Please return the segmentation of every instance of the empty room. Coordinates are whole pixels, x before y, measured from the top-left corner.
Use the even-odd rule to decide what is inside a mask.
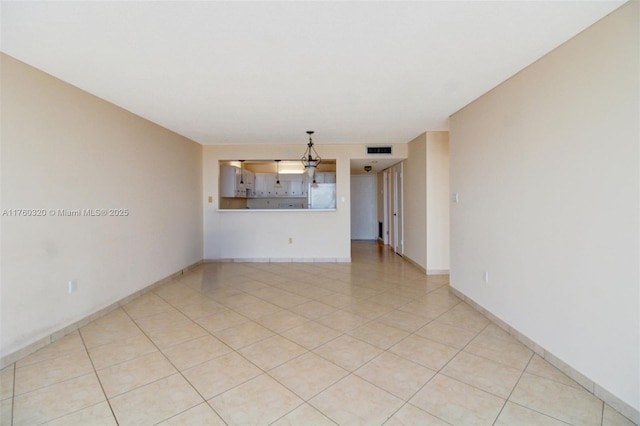
[[[70,1],[32,2],[0,1],[0,425],[639,425],[640,416],[640,1],[428,1],[400,2]]]

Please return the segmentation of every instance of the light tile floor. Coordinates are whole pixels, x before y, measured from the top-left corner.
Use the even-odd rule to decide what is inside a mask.
[[[633,424],[450,293],[447,276],[427,276],[391,252],[372,243],[353,242],[352,264],[252,263],[205,264],[120,308],[0,371],[1,425],[99,425],[232,425],[353,425],[628,425]]]

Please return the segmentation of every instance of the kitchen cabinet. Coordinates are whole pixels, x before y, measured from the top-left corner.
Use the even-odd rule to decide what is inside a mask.
[[[255,187],[254,196],[257,198],[268,198],[276,196],[276,190],[275,186],[276,182],[276,175],[272,173],[255,173]]]
[[[227,198],[307,198],[309,193],[309,185],[311,181],[307,174],[281,174],[279,178],[281,186],[276,188],[277,175],[274,173],[255,173],[252,171],[228,165],[230,166],[220,166],[220,196]],[[335,172],[322,172],[316,174],[316,183],[335,183]]]
[[[307,184],[306,175],[280,175],[280,188],[276,187],[276,174],[270,173],[255,173],[255,197],[262,198],[303,198],[307,196]]]
[[[246,170],[242,171],[241,169],[240,177],[241,175],[241,180],[239,184],[240,193],[239,196],[244,197],[250,198],[254,196],[255,173],[251,171]]]
[[[300,174],[298,175],[281,175],[281,182],[283,182],[283,178],[286,183],[286,187],[285,196],[292,197],[307,197],[307,175]]]
[[[237,178],[240,172],[239,168],[232,166],[222,166],[220,169],[220,195],[223,197],[237,197],[237,189],[239,182]]]
[[[220,169],[220,193],[222,197],[237,197],[242,198],[253,197],[254,189],[255,174],[253,172],[245,170],[243,172],[240,168],[233,166],[222,166]]]
[[[336,173],[334,172],[316,172],[315,175],[315,179],[316,183],[336,183]]]
[[[268,188],[269,188],[268,181],[269,183],[269,173],[255,173],[254,190],[254,196],[260,198],[269,196]]]
[[[288,181],[288,191],[290,196],[295,197],[302,197],[303,195],[303,181],[301,177],[296,176],[292,176],[291,180]]]

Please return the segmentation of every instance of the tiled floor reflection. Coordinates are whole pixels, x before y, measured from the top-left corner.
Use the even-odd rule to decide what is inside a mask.
[[[205,264],[0,371],[1,425],[108,425],[268,425],[629,425],[633,424],[448,292],[448,276],[426,276],[401,258],[373,243],[353,242],[352,264],[250,263]]]

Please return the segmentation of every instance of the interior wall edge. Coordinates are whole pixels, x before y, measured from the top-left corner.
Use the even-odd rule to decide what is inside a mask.
[[[405,254],[401,256],[403,257],[402,258],[410,264],[418,269],[423,273],[426,275],[428,275],[426,268],[425,268],[409,256]]]

